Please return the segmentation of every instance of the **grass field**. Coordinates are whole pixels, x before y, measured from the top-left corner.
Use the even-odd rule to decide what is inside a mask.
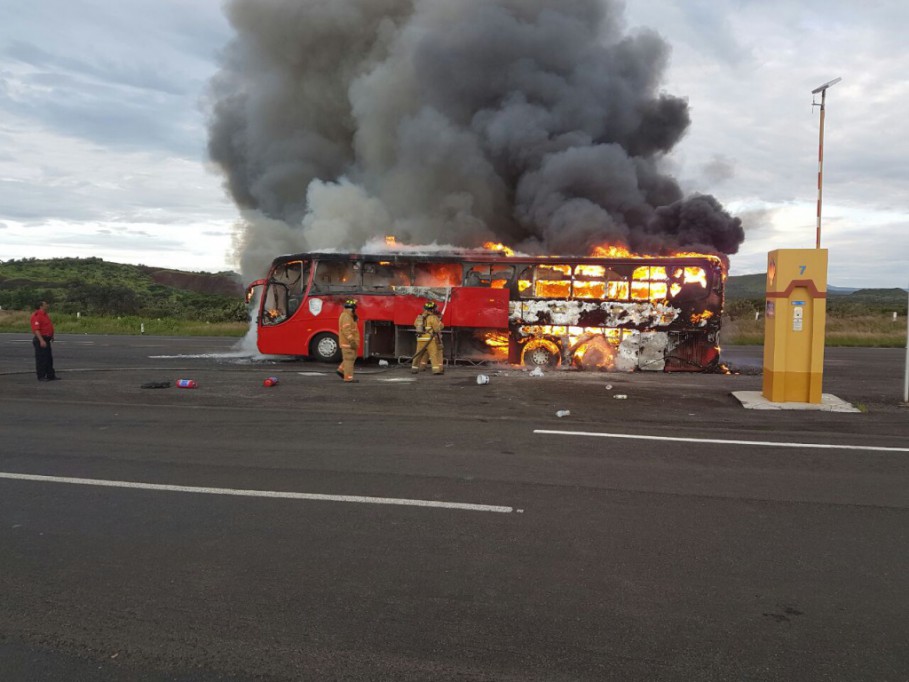
[[[905,347],[907,338],[907,323],[905,317],[899,317],[894,322],[891,314],[842,317],[827,316],[825,344],[831,347]],[[724,320],[721,332],[722,345],[762,345],[764,337],[764,319],[757,320],[740,318],[736,320]]]
[[[250,327],[247,322],[227,322],[211,323],[167,318],[151,319],[131,316],[117,317],[93,317],[68,314],[57,314],[51,309],[50,314],[53,321],[56,333],[113,334],[121,335],[140,334],[163,336],[233,336],[242,337]],[[29,333],[29,321],[31,313],[22,311],[0,311],[0,333],[18,332]]]
[[[248,330],[248,323],[238,322],[211,323],[172,319],[150,319],[135,317],[94,317],[57,314],[50,311],[57,333],[116,334],[140,334],[164,336],[229,336],[242,337]],[[894,322],[891,315],[884,314],[847,317],[827,316],[826,345],[833,347],[905,347],[907,334],[906,318],[901,316]],[[724,320],[721,335],[722,345],[763,345],[764,321],[747,318]],[[22,311],[0,311],[0,333],[28,333],[30,313]]]

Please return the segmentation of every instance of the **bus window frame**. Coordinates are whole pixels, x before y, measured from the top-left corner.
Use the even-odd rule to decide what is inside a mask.
[[[360,268],[360,286],[358,293],[371,295],[394,294],[396,287],[403,286],[412,286],[414,281],[413,262],[406,262],[402,263],[394,260],[389,260],[385,258],[364,258],[361,263]],[[366,282],[366,278],[369,268],[373,266],[385,268],[397,269],[406,276],[407,281],[403,283],[391,283],[386,286],[367,286]]]
[[[498,288],[509,289],[515,280],[516,266],[512,263],[488,262],[464,262],[464,277],[463,286],[479,288]],[[504,281],[503,286],[493,287],[493,283]],[[500,276],[506,272],[508,276]]]
[[[362,292],[362,270],[359,260],[317,259],[313,271],[308,296],[315,296],[350,295]],[[323,288],[318,280],[319,270],[323,267],[346,267],[353,276],[353,282],[345,286],[330,283]]]
[[[447,260],[427,261],[416,260],[412,262],[412,271],[411,271],[413,286],[418,287],[434,287],[451,288],[463,286],[466,261]],[[441,283],[436,280],[436,273],[431,272],[433,268],[438,269],[451,269],[446,283]],[[425,272],[429,277],[420,277]]]

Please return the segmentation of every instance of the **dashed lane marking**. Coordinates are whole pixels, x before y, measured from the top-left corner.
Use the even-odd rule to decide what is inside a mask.
[[[388,505],[436,508],[495,513],[512,513],[516,511],[513,507],[505,506],[426,500],[345,495],[334,495],[261,490],[252,490],[144,483],[98,479],[93,479],[0,472],[0,479],[19,480],[39,482],[159,491],[264,498]]]
[[[864,445],[855,445],[808,443],[712,439],[700,438],[667,437],[643,435],[555,430],[543,430],[537,429],[532,433],[544,435],[558,435],[623,439],[699,443],[747,445],[790,448],[862,450],[893,452],[909,452],[909,448],[888,447]]]

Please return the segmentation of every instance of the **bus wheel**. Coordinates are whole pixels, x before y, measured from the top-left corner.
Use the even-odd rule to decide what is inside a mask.
[[[337,336],[330,333],[323,333],[315,336],[311,343],[311,354],[316,360],[324,362],[339,362],[341,359],[341,354]]]
[[[546,339],[534,339],[526,343],[522,351],[521,360],[523,365],[533,367],[550,367],[557,366],[561,360],[561,355],[558,345],[553,341]]]

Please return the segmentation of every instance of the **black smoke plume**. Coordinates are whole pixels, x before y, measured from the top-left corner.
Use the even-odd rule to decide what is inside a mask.
[[[653,31],[625,32],[620,2],[609,0],[230,0],[225,7],[237,35],[225,50],[220,71],[213,80],[209,150],[245,220],[236,245],[245,272],[259,272],[276,253],[322,248],[359,249],[372,238],[394,233],[402,242],[476,247],[490,239],[526,252],[585,256],[595,244],[618,244],[643,253],[695,250],[734,254],[745,236],[739,220],[730,216],[711,195],[684,198],[676,181],[659,168],[663,158],[681,138],[690,122],[687,101],[659,91],[668,56],[668,45]]]

